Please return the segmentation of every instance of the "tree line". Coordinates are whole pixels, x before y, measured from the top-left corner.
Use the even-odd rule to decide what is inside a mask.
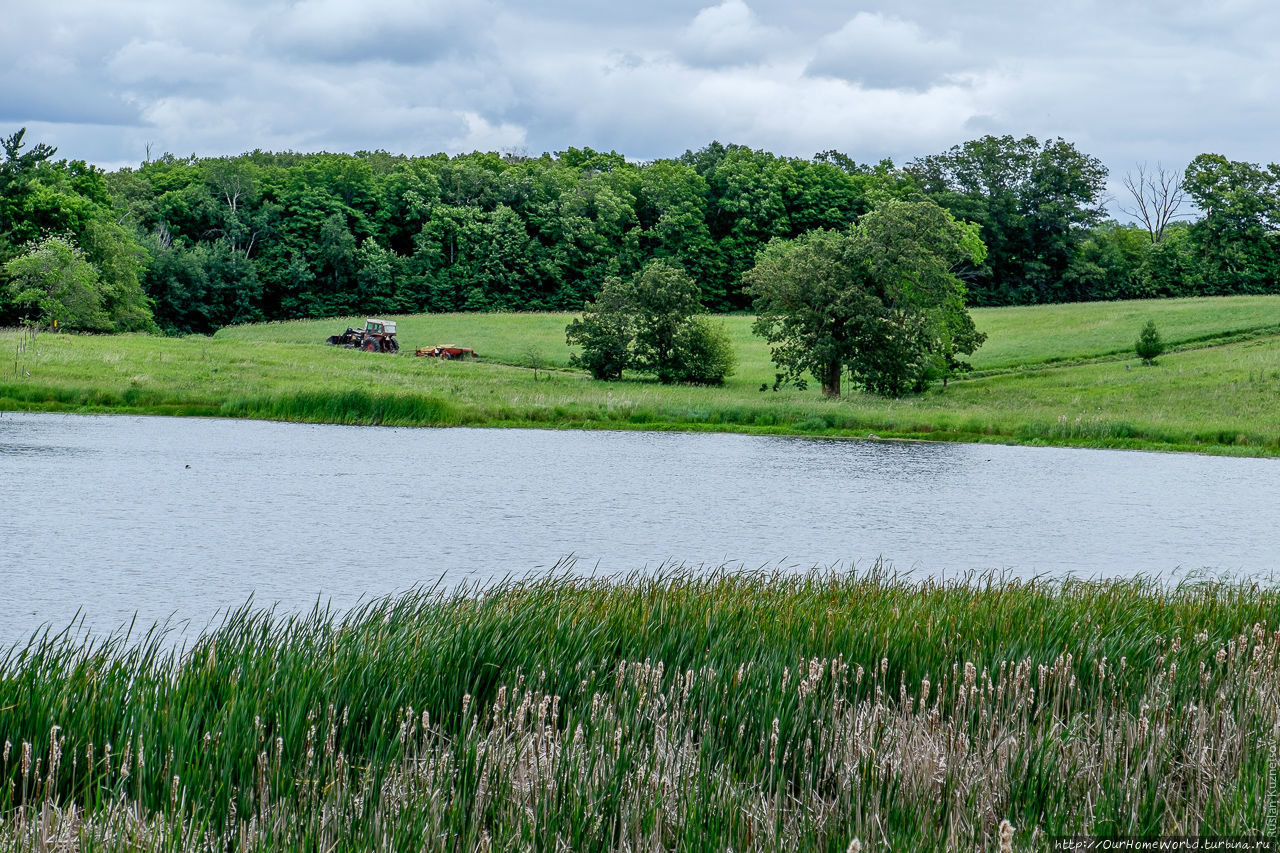
[[[772,239],[794,240],[819,231],[842,232],[885,203],[932,201],[955,219],[976,224],[987,254],[957,261],[970,306],[1280,291],[1280,169],[1201,154],[1183,172],[1143,171],[1128,176],[1137,225],[1110,221],[1103,210],[1106,169],[1065,140],[987,136],[906,164],[862,164],[835,150],[800,159],[716,142],[677,157],[636,164],[617,153],[574,148],[538,157],[491,153],[413,157],[378,151],[352,154],[264,152],[217,158],[164,156],[109,173],[80,161],[57,160],[49,145],[27,145],[21,130],[4,139],[0,178],[0,324],[40,317],[87,329],[209,333],[231,323],[359,313],[479,310],[579,310],[611,280],[631,280],[655,260],[680,268],[697,286],[699,305],[714,312],[752,307],[748,272]]]

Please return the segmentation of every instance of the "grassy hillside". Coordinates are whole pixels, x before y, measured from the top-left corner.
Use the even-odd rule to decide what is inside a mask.
[[[1099,302],[973,310],[975,324],[989,336],[972,361],[977,371],[1101,357],[1114,354],[1131,355],[1134,342],[1146,320],[1154,320],[1166,342],[1178,344],[1209,341],[1239,335],[1265,332],[1280,333],[1280,296],[1251,296],[1240,297]]]
[[[984,371],[1129,353],[1143,323],[1154,319],[1166,341],[1177,344],[1269,330],[1280,333],[1280,296],[1249,296],[973,309],[976,326],[989,337],[973,358],[974,369]],[[526,313],[522,314],[455,314],[398,316],[398,334],[405,349],[448,343],[471,347],[488,359],[509,364],[525,364],[530,347],[539,351],[550,363],[567,365],[569,352],[563,333],[573,315],[558,313]],[[226,327],[216,337],[243,341],[315,344],[351,325],[363,325],[363,316]],[[747,383],[773,377],[766,342],[751,334],[752,315],[730,315],[721,317],[739,355],[742,379]]]
[[[1280,297],[1233,298],[990,309],[976,312],[979,326],[991,335],[975,363],[985,374],[898,401],[855,394],[827,401],[815,390],[759,391],[774,379],[766,345],[749,334],[750,316],[725,317],[741,359],[739,371],[723,388],[665,387],[646,381],[595,383],[577,370],[542,371],[537,379],[524,365],[531,347],[550,363],[567,363],[563,334],[566,314],[416,316],[400,318],[403,351],[395,357],[327,347],[322,339],[345,328],[344,319],[227,328],[214,338],[44,335],[24,345],[18,332],[0,332],[0,351],[14,356],[0,366],[0,408],[235,416],[346,423],[695,429],[997,441],[1199,450],[1267,455],[1280,454],[1280,339],[1275,330]],[[1167,341],[1200,341],[1163,357],[1156,367],[1143,367],[1127,353],[1143,321],[1154,317]],[[445,343],[474,347],[485,360],[468,364],[412,357],[413,347]]]

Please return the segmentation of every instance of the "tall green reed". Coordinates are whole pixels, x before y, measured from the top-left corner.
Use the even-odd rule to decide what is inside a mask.
[[[916,581],[877,568],[863,574],[696,573],[669,569],[612,580],[553,575],[483,587],[417,589],[338,613],[319,606],[305,613],[278,613],[247,605],[182,644],[162,627],[88,640],[76,630],[42,633],[0,655],[0,738],[8,744],[0,770],[0,843],[27,844],[41,826],[112,845],[138,832],[183,850],[212,839],[241,846],[395,847],[394,839],[430,838],[438,849],[502,847],[844,849],[850,838],[912,847],[991,846],[1004,819],[1033,850],[1061,832],[1249,831],[1262,814],[1269,749],[1280,729],[1280,596],[1274,588],[1211,580],[1168,585],[1150,579],[1054,582],[987,575]]]

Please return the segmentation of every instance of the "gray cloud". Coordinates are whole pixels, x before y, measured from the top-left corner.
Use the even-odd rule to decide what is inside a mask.
[[[255,65],[244,61],[240,55],[230,52],[211,52],[170,41],[154,39],[146,41],[133,40],[123,45],[105,64],[105,72],[111,81],[134,102],[149,105],[157,99],[178,95],[203,98],[211,101],[230,96],[252,84]]]
[[[478,52],[486,41],[485,34],[494,10],[488,3],[457,4],[438,0],[366,0],[357,4],[346,0],[300,0],[269,9],[260,19],[254,35],[268,48],[298,59],[343,64],[370,60],[408,64],[428,64],[445,59],[470,56]]]
[[[140,111],[135,105],[124,101],[110,93],[81,91],[76,88],[73,81],[43,81],[42,84],[26,84],[15,87],[5,86],[0,89],[0,122],[19,124],[34,122],[115,126],[135,126],[140,118]]]
[[[272,0],[213,0],[193,5],[141,0],[113,4],[52,0],[11,10],[0,33],[0,119],[11,129],[28,124],[28,139],[59,145],[61,154],[109,166],[138,162],[148,141],[156,152],[226,154],[255,148],[348,150],[380,148],[411,153],[523,147],[535,152],[587,145],[646,159],[677,154],[719,138],[796,156],[836,147],[864,162],[890,156],[900,162],[991,132],[1065,137],[1121,173],[1137,161],[1181,163],[1206,150],[1254,161],[1273,160],[1280,64],[1271,47],[1280,31],[1280,9],[1260,0],[1126,0],[1033,5],[1017,0],[962,5],[941,1],[655,0],[640,5],[571,0],[533,4],[496,0],[462,4],[440,0]]]
[[[126,126],[139,121],[139,110],[128,97],[109,82],[103,72],[113,40],[124,38],[128,30],[113,21],[96,22],[91,18],[66,20],[48,5],[25,4],[5,11],[5,25],[0,30],[0,53],[6,60],[0,67],[0,121],[16,124],[41,122],[91,125]],[[82,152],[78,157],[93,156]]]

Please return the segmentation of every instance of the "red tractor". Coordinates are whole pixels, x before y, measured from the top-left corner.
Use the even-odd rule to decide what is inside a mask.
[[[368,318],[363,329],[348,328],[343,334],[330,336],[326,341],[330,345],[361,349],[367,352],[397,353],[400,347],[396,338],[396,322],[373,318]]]

